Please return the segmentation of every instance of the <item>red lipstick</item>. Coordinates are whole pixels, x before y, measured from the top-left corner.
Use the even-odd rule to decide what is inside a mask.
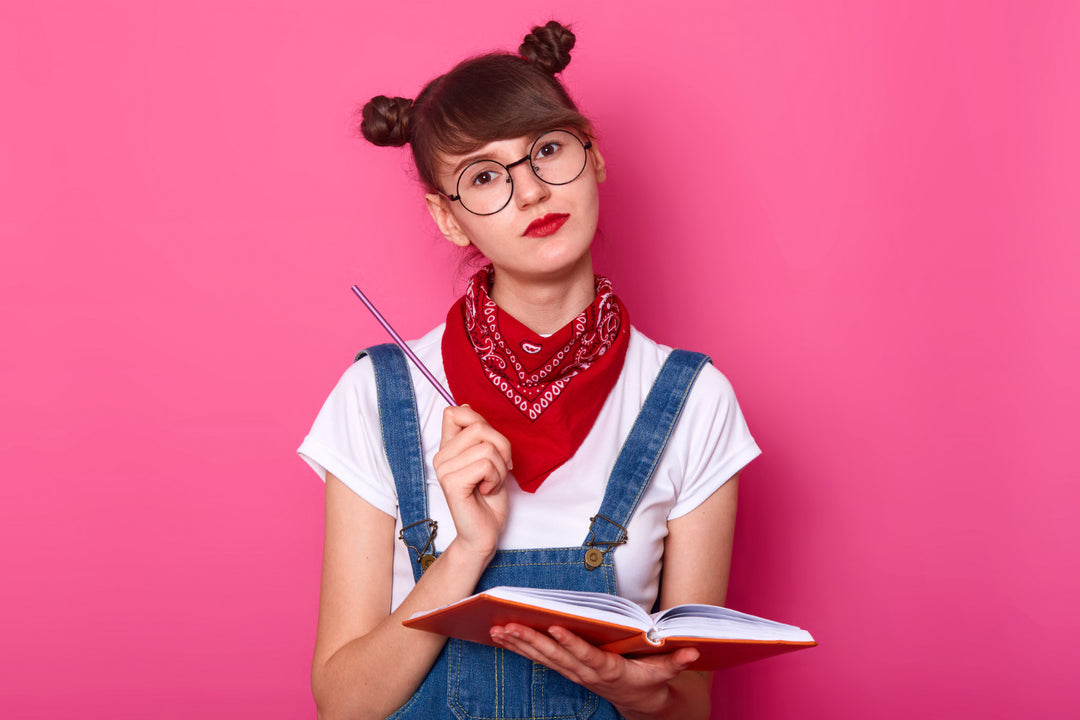
[[[569,218],[570,214],[554,213],[550,213],[533,221],[527,228],[523,234],[524,236],[538,238],[550,235],[558,231]]]

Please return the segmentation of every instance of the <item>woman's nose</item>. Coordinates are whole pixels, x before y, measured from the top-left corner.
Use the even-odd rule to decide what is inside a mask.
[[[531,165],[524,163],[520,168],[514,181],[514,195],[519,208],[524,208],[546,199],[550,194],[550,186],[539,179],[532,169]]]

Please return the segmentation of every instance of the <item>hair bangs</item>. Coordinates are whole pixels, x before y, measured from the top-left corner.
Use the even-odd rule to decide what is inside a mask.
[[[508,54],[492,54],[464,61],[448,73],[432,82],[416,101],[425,110],[418,114],[419,124],[413,129],[411,145],[419,175],[431,190],[438,190],[438,164],[442,158],[473,152],[491,142],[521,137],[555,128],[566,128],[588,133],[591,127],[559,82],[531,65],[521,57]]]

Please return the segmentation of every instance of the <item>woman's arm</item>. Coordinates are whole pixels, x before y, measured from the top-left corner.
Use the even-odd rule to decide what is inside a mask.
[[[334,476],[327,473],[325,538],[318,626],[312,669],[312,687],[320,718],[383,718],[405,703],[420,685],[446,640],[440,636],[406,628],[400,622],[416,612],[441,606],[470,595],[491,558],[506,518],[507,494],[504,485],[509,459],[509,443],[469,408],[448,408],[444,416],[442,442],[434,463],[459,534],[424,574],[400,606],[391,614],[395,519],[363,500]]]
[[[553,627],[547,635],[516,624],[492,628],[493,639],[500,644],[553,669],[610,701],[627,720],[709,718],[711,673],[685,670],[699,656],[696,650],[685,648],[669,654],[630,659],[600,650],[562,628]],[[726,595],[737,501],[737,473],[693,511],[668,523],[660,599],[661,610],[687,603],[723,604]]]

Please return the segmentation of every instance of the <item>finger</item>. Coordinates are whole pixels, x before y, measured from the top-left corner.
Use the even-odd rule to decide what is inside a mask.
[[[526,626],[515,623],[509,623],[498,633],[506,643],[531,649],[531,654],[544,657],[568,655],[551,637]],[[493,631],[501,629],[493,628]]]
[[[459,427],[465,427],[480,422],[486,422],[481,414],[467,404],[464,404],[456,407],[450,406],[444,409],[444,418],[449,418],[453,423]]]
[[[455,455],[475,445],[488,445],[503,458],[504,463],[508,463],[509,453],[509,444],[505,437],[493,429],[485,422],[479,422],[450,432],[457,432],[440,444],[438,455],[444,457]]]
[[[490,461],[484,460],[463,468],[456,473],[451,474],[440,477],[440,482],[447,500],[455,503],[462,500],[476,500],[484,498],[496,498],[505,484],[497,477],[487,477],[484,473],[493,473]],[[481,484],[493,485],[494,489],[482,494],[479,489]]]
[[[581,683],[583,679],[578,670],[587,670],[551,638],[530,628],[511,623],[504,627],[492,627],[491,632],[492,639],[500,646],[555,670],[572,681]]]
[[[443,411],[441,431],[442,438],[442,445],[460,433],[462,429],[476,420],[471,417],[480,415],[467,406],[457,406],[459,407],[448,406]]]
[[[688,670],[693,663],[700,657],[700,652],[694,648],[681,648],[677,651],[670,653],[642,656],[635,659],[635,662],[648,666],[658,679],[665,681],[672,679],[684,671]]]
[[[506,472],[504,471],[493,477],[485,477],[477,486],[477,491],[481,496],[490,497],[497,495],[505,489],[505,484]]]
[[[504,487],[504,483],[507,473],[506,467],[501,464],[501,458],[494,459],[486,457],[472,466],[470,470],[480,477],[474,488],[474,492],[485,497],[492,497],[498,494]]]
[[[468,406],[464,405],[459,407],[448,407],[444,410],[442,425],[442,436],[440,444],[441,449],[449,449],[447,445],[457,438],[463,447],[480,442],[489,442],[498,449],[508,466],[512,469],[511,447],[508,439],[496,430],[478,413]]]
[[[463,432],[475,426],[490,427],[481,415],[467,405],[457,407],[449,406],[444,409],[442,419],[441,436],[441,446],[458,436]],[[473,439],[474,443],[480,439]]]
[[[607,654],[603,651],[562,627],[553,626],[548,629],[548,634],[564,649],[582,663],[594,668],[603,665]]]
[[[480,460],[488,460],[502,472],[508,469],[502,456],[490,443],[482,443],[458,447],[452,442],[454,446],[442,450],[437,453],[437,458],[434,462],[437,473],[453,473]]]
[[[469,493],[478,488],[482,494],[490,494],[500,487],[508,472],[502,456],[488,444],[471,446],[459,454],[441,458],[435,463],[436,475],[445,492],[457,487],[464,492]]]
[[[513,462],[510,442],[506,437],[488,425],[491,432],[485,436],[487,440],[493,444],[503,458],[508,468],[513,470]]]
[[[583,672],[595,671],[599,667],[606,667],[607,654],[564,629],[556,627],[552,628],[546,633],[521,625],[510,623],[507,627],[508,634],[527,644],[546,659],[546,664],[553,666],[562,671],[570,670],[579,675]],[[555,635],[551,634],[552,629],[566,640],[574,645],[572,649],[563,644]]]
[[[675,665],[679,666],[682,670],[686,669],[700,658],[701,653],[695,648],[682,648],[672,654],[672,660]]]
[[[603,679],[616,670],[612,662],[611,654],[599,649],[571,632],[558,626],[552,626],[548,632],[558,643],[584,665],[592,669]],[[650,666],[655,679],[665,682],[675,677],[685,670],[700,657],[700,652],[695,648],[679,648],[676,652],[646,656],[635,660]]]
[[[482,418],[478,416],[478,420],[464,427],[453,440],[458,442],[465,446],[472,444],[487,443],[497,450],[508,466],[512,468],[511,447],[508,439],[496,430]]]
[[[434,463],[436,476],[445,493],[469,493],[476,491],[483,495],[491,495],[503,488],[510,469],[499,454],[492,449],[481,447],[458,455],[437,457]]]

